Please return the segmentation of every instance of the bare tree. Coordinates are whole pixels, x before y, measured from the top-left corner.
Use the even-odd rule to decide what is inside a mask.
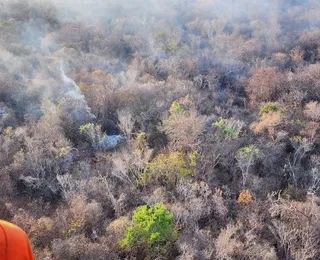
[[[128,141],[130,141],[132,137],[132,133],[134,125],[134,121],[131,114],[128,110],[123,110],[125,109],[118,111],[118,117],[119,123],[118,125],[119,127],[126,137]]]
[[[239,168],[241,169],[242,175],[242,180],[243,188],[245,188],[247,181],[247,180],[249,173],[250,167],[254,164],[256,159],[261,158],[262,154],[258,148],[254,145],[249,145],[251,146],[246,146],[238,150],[236,156]]]
[[[269,198],[272,203],[269,211],[274,218],[271,225],[269,227],[272,232],[285,253],[285,259],[301,259],[303,260],[319,258],[318,242],[319,244],[319,229],[320,209],[318,205],[318,200],[315,196],[310,198],[305,202],[287,201],[281,198],[275,199],[271,195]]]
[[[297,137],[295,137],[291,139],[292,146],[294,147],[294,151],[288,159],[288,163],[285,165],[285,169],[287,169],[290,175],[292,181],[295,188],[298,188],[298,185],[299,177],[301,177],[301,167],[300,169],[302,159],[304,158],[306,154],[312,150],[313,144],[313,140],[312,140],[305,138]]]
[[[173,149],[180,150],[192,150],[196,148],[199,135],[203,132],[204,128],[205,121],[205,117],[198,116],[194,110],[188,113],[177,114],[164,122],[163,129],[169,137]]]

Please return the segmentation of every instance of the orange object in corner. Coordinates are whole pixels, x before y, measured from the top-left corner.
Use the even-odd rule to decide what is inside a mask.
[[[20,228],[8,222],[0,220],[0,260],[34,260],[29,240],[27,234]]]

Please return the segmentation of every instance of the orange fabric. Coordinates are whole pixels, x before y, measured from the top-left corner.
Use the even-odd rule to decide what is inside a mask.
[[[34,260],[29,240],[25,232],[20,228],[8,222],[0,220],[0,260]]]

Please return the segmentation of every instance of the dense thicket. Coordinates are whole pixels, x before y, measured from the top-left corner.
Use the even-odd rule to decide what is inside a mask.
[[[0,217],[19,225],[28,233],[37,259],[200,259],[301,259],[320,259],[320,199],[320,37],[320,6],[317,0],[270,0],[266,1],[226,0],[75,1],[14,1],[3,1],[0,7]]]

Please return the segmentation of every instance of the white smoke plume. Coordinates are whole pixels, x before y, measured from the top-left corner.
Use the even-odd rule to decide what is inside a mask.
[[[65,95],[67,95],[71,97],[76,100],[79,100],[82,104],[86,111],[89,115],[92,121],[96,122],[96,116],[92,113],[91,109],[88,105],[86,100],[78,85],[70,78],[66,75],[64,69],[64,64],[62,60],[60,63],[60,70],[62,79],[66,86],[67,91]]]

